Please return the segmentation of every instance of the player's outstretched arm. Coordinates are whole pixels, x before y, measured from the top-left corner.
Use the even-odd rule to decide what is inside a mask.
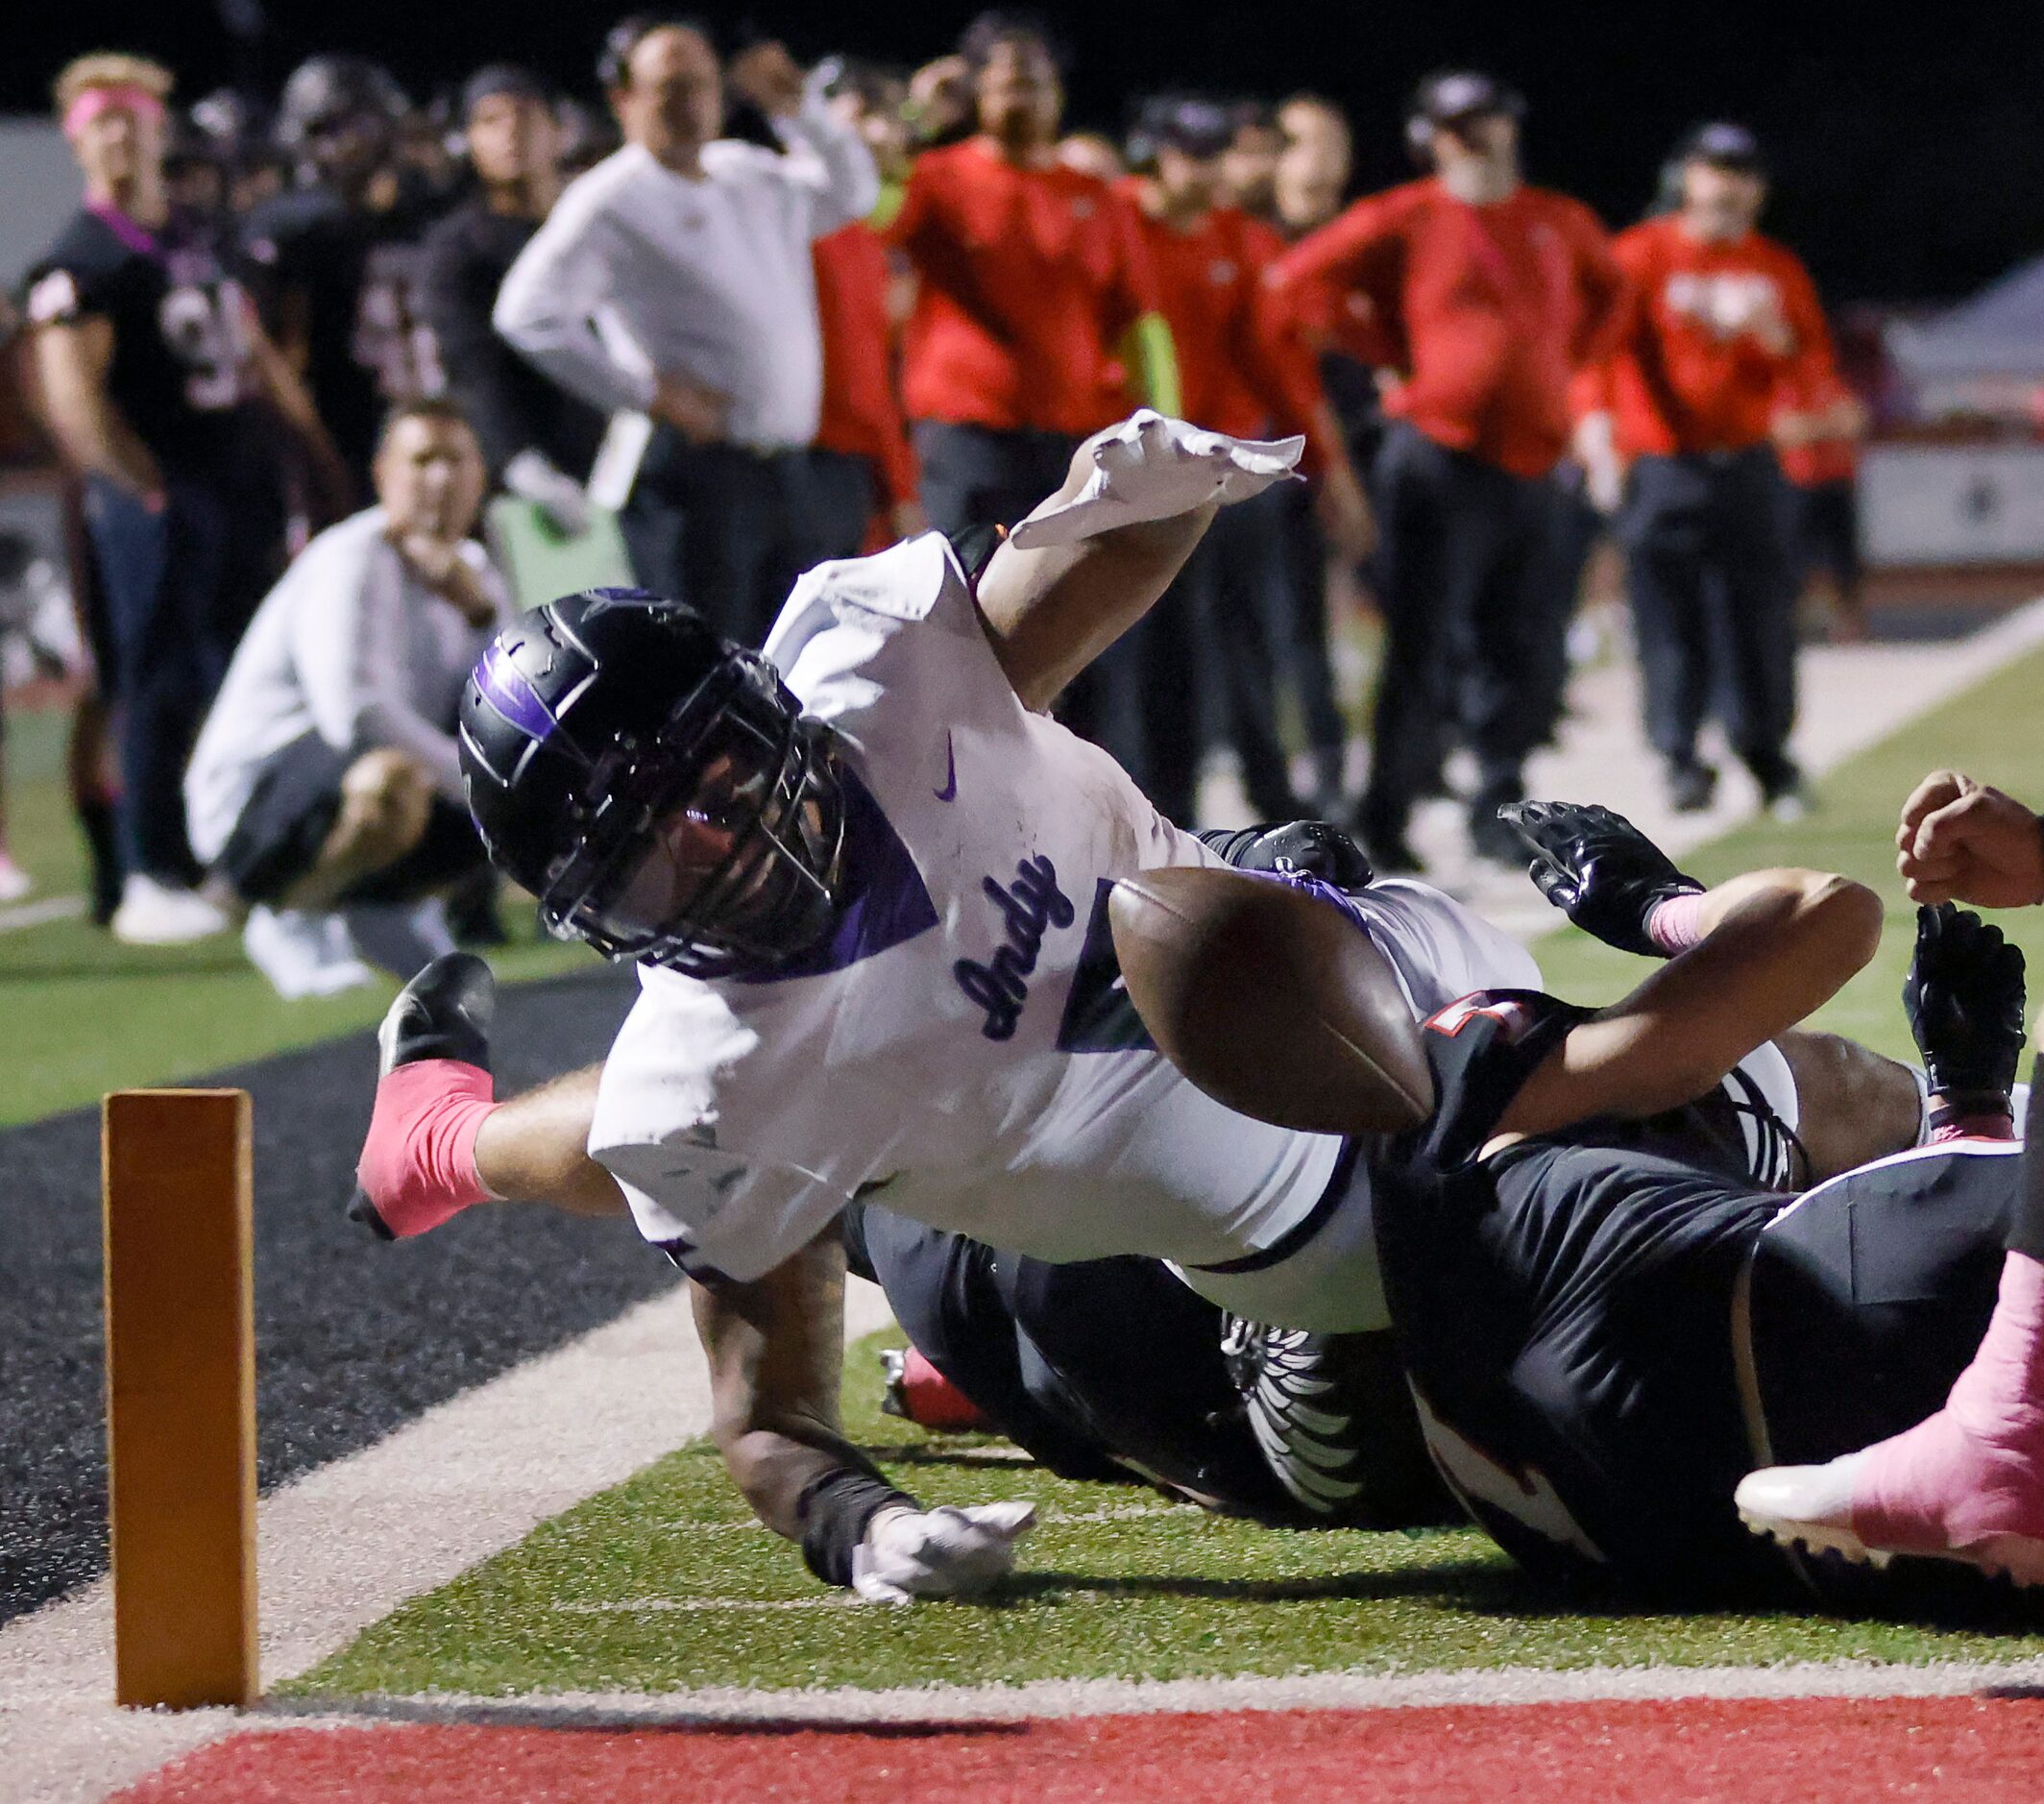
[[[1623,999],[1572,1030],[1519,1093],[1498,1125],[1507,1134],[1547,1134],[1596,1116],[1645,1117],[1702,1096],[1758,1045],[1792,1028],[1833,995],[1870,960],[1879,943],[1884,908],[1872,890],[1837,874],[1798,869],[1773,869],[1747,874],[1680,902],[1688,920],[1661,930],[1690,943]]]
[[[977,601],[997,657],[1025,706],[1044,710],[1074,677],[1135,623],[1175,579],[1221,505],[1239,500],[1290,475],[1301,441],[1265,445],[1227,438],[1146,411],[1088,440],[1076,451],[1065,482],[997,549],[980,577]]]

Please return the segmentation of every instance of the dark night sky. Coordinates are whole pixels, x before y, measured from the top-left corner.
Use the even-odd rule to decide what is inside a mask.
[[[1527,160],[1533,178],[1582,195],[1615,225],[1635,218],[1650,195],[1659,157],[1684,126],[1713,114],[1747,119],[1773,146],[1779,180],[1769,226],[1806,254],[1832,301],[1931,299],[1961,294],[2044,246],[2044,5],[1982,4],[1837,7],[1729,0],[1711,6],[1427,0],[1394,8],[1269,0],[1169,5],[1157,0],[1068,0],[1040,9],[1067,37],[1075,121],[1116,127],[1124,96],[1146,86],[1188,85],[1274,95],[1311,85],[1346,104],[1358,125],[1358,184],[1369,188],[1403,177],[1396,110],[1417,76],[1446,62],[1475,61],[1519,81],[1531,100]],[[601,28],[631,0],[587,8],[556,1],[266,0],[271,29],[252,65],[271,87],[302,54],[343,48],[380,56],[420,95],[487,60],[523,59],[583,89]],[[0,110],[39,109],[49,76],[68,54],[106,43],[148,49],[180,70],[189,98],[236,72],[236,52],[212,0],[105,0],[91,9],[20,8],[0,70]],[[945,48],[976,6],[925,0],[895,8],[789,2],[702,10],[720,27],[777,31],[805,59],[840,47],[912,62]],[[262,0],[220,0],[230,13]]]

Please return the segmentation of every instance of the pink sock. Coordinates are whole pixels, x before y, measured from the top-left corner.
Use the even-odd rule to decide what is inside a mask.
[[[1945,1408],[1915,1427],[1871,1450],[1855,1484],[1854,1528],[1872,1545],[1903,1550],[1964,1547],[1994,1535],[2017,1534],[2044,1541],[2044,1264],[2013,1251],[2006,1256],[1997,1305],[1977,1354],[1956,1382]]]
[[[1671,957],[1698,943],[1702,936],[1703,894],[1698,891],[1671,897],[1656,905],[1647,917],[1646,934],[1656,946]]]
[[[476,1171],[474,1149],[484,1118],[495,1109],[492,1075],[476,1066],[453,1060],[424,1060],[399,1067],[378,1082],[372,1122],[357,1169],[357,1181],[392,1234],[402,1238],[426,1232],[469,1207],[493,1197]]]

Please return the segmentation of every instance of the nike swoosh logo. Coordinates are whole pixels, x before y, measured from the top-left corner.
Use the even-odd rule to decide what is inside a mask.
[[[949,803],[955,799],[957,792],[957,782],[955,753],[951,733],[947,729],[947,777],[944,787],[932,791],[937,800]]]

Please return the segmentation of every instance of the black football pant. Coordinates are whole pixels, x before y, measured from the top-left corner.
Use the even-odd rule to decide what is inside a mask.
[[[1788,773],[1786,747],[1796,711],[1793,565],[1786,528],[1787,509],[1779,468],[1771,449],[1762,445],[1740,452],[1639,458],[1617,528],[1624,548],[1644,687],[1645,727],[1652,745],[1672,765],[1692,760],[1696,737],[1716,698],[1734,749],[1764,785],[1772,787]]]
[[[912,439],[922,466],[922,500],[931,526],[954,539],[978,527],[1013,526],[1064,482],[1078,440],[1059,434],[1030,430],[998,430],[975,426],[925,421],[912,425]],[[1141,634],[1131,633],[1111,646],[1075,678],[1057,702],[1056,716],[1070,728],[1108,751],[1149,793],[1154,780],[1142,719]]]
[[[760,646],[809,558],[803,528],[811,514],[807,451],[760,452],[731,444],[694,445],[671,427],[656,428],[619,523],[640,585],[693,604],[721,634],[750,647]]]
[[[1554,630],[1557,610],[1542,598],[1551,578],[1552,492],[1546,480],[1526,478],[1437,443],[1401,421],[1388,428],[1375,470],[1375,501],[1381,537],[1376,583],[1387,630],[1374,715],[1372,770],[1358,818],[1366,835],[1401,836],[1416,799],[1438,772],[1445,740],[1459,709],[1486,795],[1517,794],[1523,762],[1550,724],[1542,669],[1541,641]]]

